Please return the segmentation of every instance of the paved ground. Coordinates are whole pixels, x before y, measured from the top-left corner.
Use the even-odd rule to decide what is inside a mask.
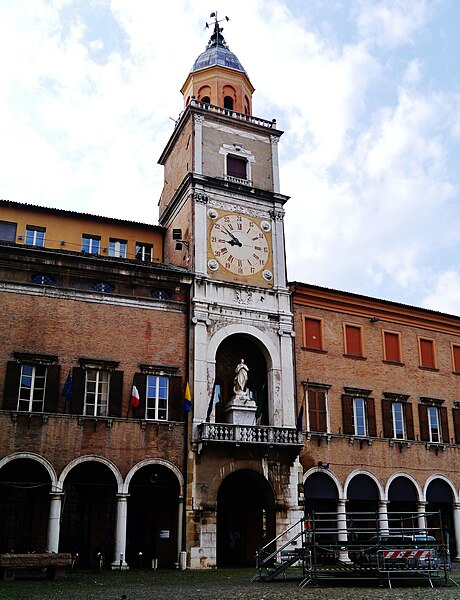
[[[460,600],[460,587],[437,585],[433,590],[428,585],[409,587],[398,586],[391,590],[379,588],[377,584],[350,585],[346,587],[323,585],[319,588],[299,588],[299,580],[293,580],[264,583],[260,582],[249,583],[254,571],[246,570],[222,570],[209,572],[183,571],[152,571],[106,572],[101,575],[89,572],[79,572],[60,581],[47,581],[43,579],[24,579],[11,582],[0,582],[0,599],[11,600],[190,600],[367,600]],[[450,575],[460,584],[460,571],[455,569]]]

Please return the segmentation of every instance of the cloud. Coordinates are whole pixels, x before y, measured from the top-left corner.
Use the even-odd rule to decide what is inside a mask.
[[[355,4],[357,29],[360,36],[367,44],[381,46],[389,48],[412,43],[416,33],[426,25],[429,15],[429,8],[426,0],[413,0],[409,2],[405,0],[385,0],[381,1],[369,0],[361,0]]]
[[[426,308],[434,309],[445,313],[459,315],[460,313],[460,273],[456,270],[447,270],[439,274],[436,278],[431,292],[430,292],[422,298],[421,305]]]

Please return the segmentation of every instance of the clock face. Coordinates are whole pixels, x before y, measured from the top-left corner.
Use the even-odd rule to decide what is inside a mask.
[[[210,228],[209,236],[210,248],[213,258],[208,261],[208,266],[211,271],[216,271],[220,266],[230,273],[242,277],[249,277],[257,274],[262,271],[265,281],[272,281],[272,272],[266,268],[270,260],[270,245],[268,239],[268,233],[271,229],[270,223],[239,214],[231,213],[219,216],[217,212],[211,210],[210,218],[214,220]]]

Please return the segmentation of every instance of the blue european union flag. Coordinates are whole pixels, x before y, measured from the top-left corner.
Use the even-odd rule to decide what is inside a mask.
[[[72,398],[73,392],[72,385],[72,381],[71,376],[69,371],[69,373],[65,383],[62,391],[62,395],[66,400],[70,401]]]

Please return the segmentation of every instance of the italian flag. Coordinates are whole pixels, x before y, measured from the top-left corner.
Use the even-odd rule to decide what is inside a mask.
[[[133,385],[132,390],[130,403],[131,407],[136,408],[139,406],[139,401],[140,395],[139,397],[139,392],[136,386]]]

